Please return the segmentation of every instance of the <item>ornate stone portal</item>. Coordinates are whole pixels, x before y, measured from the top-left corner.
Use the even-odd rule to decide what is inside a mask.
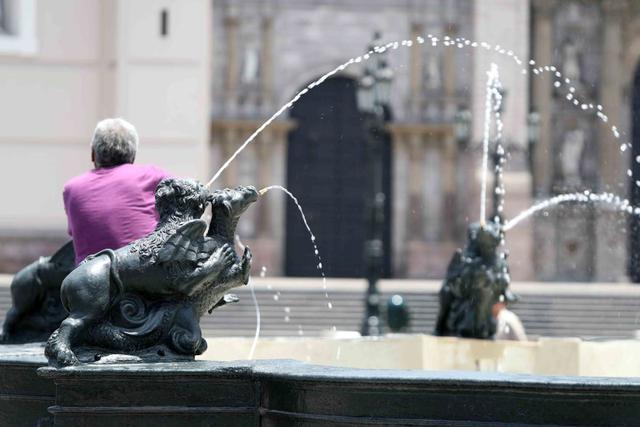
[[[470,338],[491,339],[496,331],[496,323],[492,314],[492,306],[503,298],[510,301],[515,297],[508,288],[510,280],[505,253],[498,250],[503,237],[502,227],[499,223],[490,222],[482,225],[476,223],[469,226],[467,244],[464,249],[456,251],[448,267],[447,274],[440,292],[440,309],[434,334],[441,336],[454,336]]]
[[[66,313],[60,301],[60,287],[63,280],[75,267],[74,259],[75,255],[72,242],[68,242],[51,257],[42,257],[21,270],[14,276],[11,286],[12,307],[7,313],[0,338],[0,342],[4,344],[17,344],[31,342],[45,341],[60,324],[62,320],[66,317]]]
[[[154,232],[118,250],[105,250],[89,258],[69,274],[62,284],[60,292],[62,303],[70,314],[50,337],[44,351],[51,365],[62,366],[99,360],[106,357],[118,360],[163,360],[179,358],[191,359],[206,350],[206,342],[202,337],[199,322],[201,315],[226,303],[237,301],[237,297],[225,293],[231,289],[248,283],[252,254],[247,248],[240,258],[233,249],[236,225],[242,213],[259,197],[254,187],[240,187],[211,192],[193,180],[166,179],[159,184],[156,193],[156,208],[160,216],[159,224]],[[213,210],[209,224],[201,218],[209,202]]]

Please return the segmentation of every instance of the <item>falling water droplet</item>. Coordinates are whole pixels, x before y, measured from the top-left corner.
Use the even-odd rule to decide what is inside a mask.
[[[330,302],[328,302],[327,305],[329,309],[332,309],[333,307],[332,303]]]

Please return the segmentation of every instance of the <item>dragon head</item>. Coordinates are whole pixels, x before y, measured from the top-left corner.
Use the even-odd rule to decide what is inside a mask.
[[[221,234],[233,241],[236,226],[240,217],[248,208],[253,203],[258,200],[258,193],[254,186],[239,186],[232,189],[228,188],[211,193],[209,200],[212,206],[212,216],[209,234]]]
[[[157,186],[155,195],[156,199],[156,210],[158,211],[161,221],[169,217],[178,217],[186,219],[198,218],[203,214],[206,204],[210,197],[209,191],[201,184],[195,180],[185,179],[168,178],[161,181]]]

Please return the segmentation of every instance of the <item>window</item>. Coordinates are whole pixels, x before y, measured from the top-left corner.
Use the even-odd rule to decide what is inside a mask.
[[[5,54],[31,55],[35,53],[37,48],[36,31],[36,0],[0,0],[0,55]]]

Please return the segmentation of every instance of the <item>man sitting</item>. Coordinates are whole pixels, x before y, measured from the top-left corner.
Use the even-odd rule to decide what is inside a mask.
[[[116,249],[150,233],[155,229],[158,219],[156,210],[154,193],[159,182],[169,175],[162,169],[148,165],[134,165],[138,144],[138,136],[134,126],[120,118],[102,120],[96,127],[91,145],[91,159],[95,166],[94,169],[72,179],[65,184],[63,193],[65,209],[68,217],[68,232],[72,237],[75,250],[75,261],[77,265],[89,255],[105,249]]]

